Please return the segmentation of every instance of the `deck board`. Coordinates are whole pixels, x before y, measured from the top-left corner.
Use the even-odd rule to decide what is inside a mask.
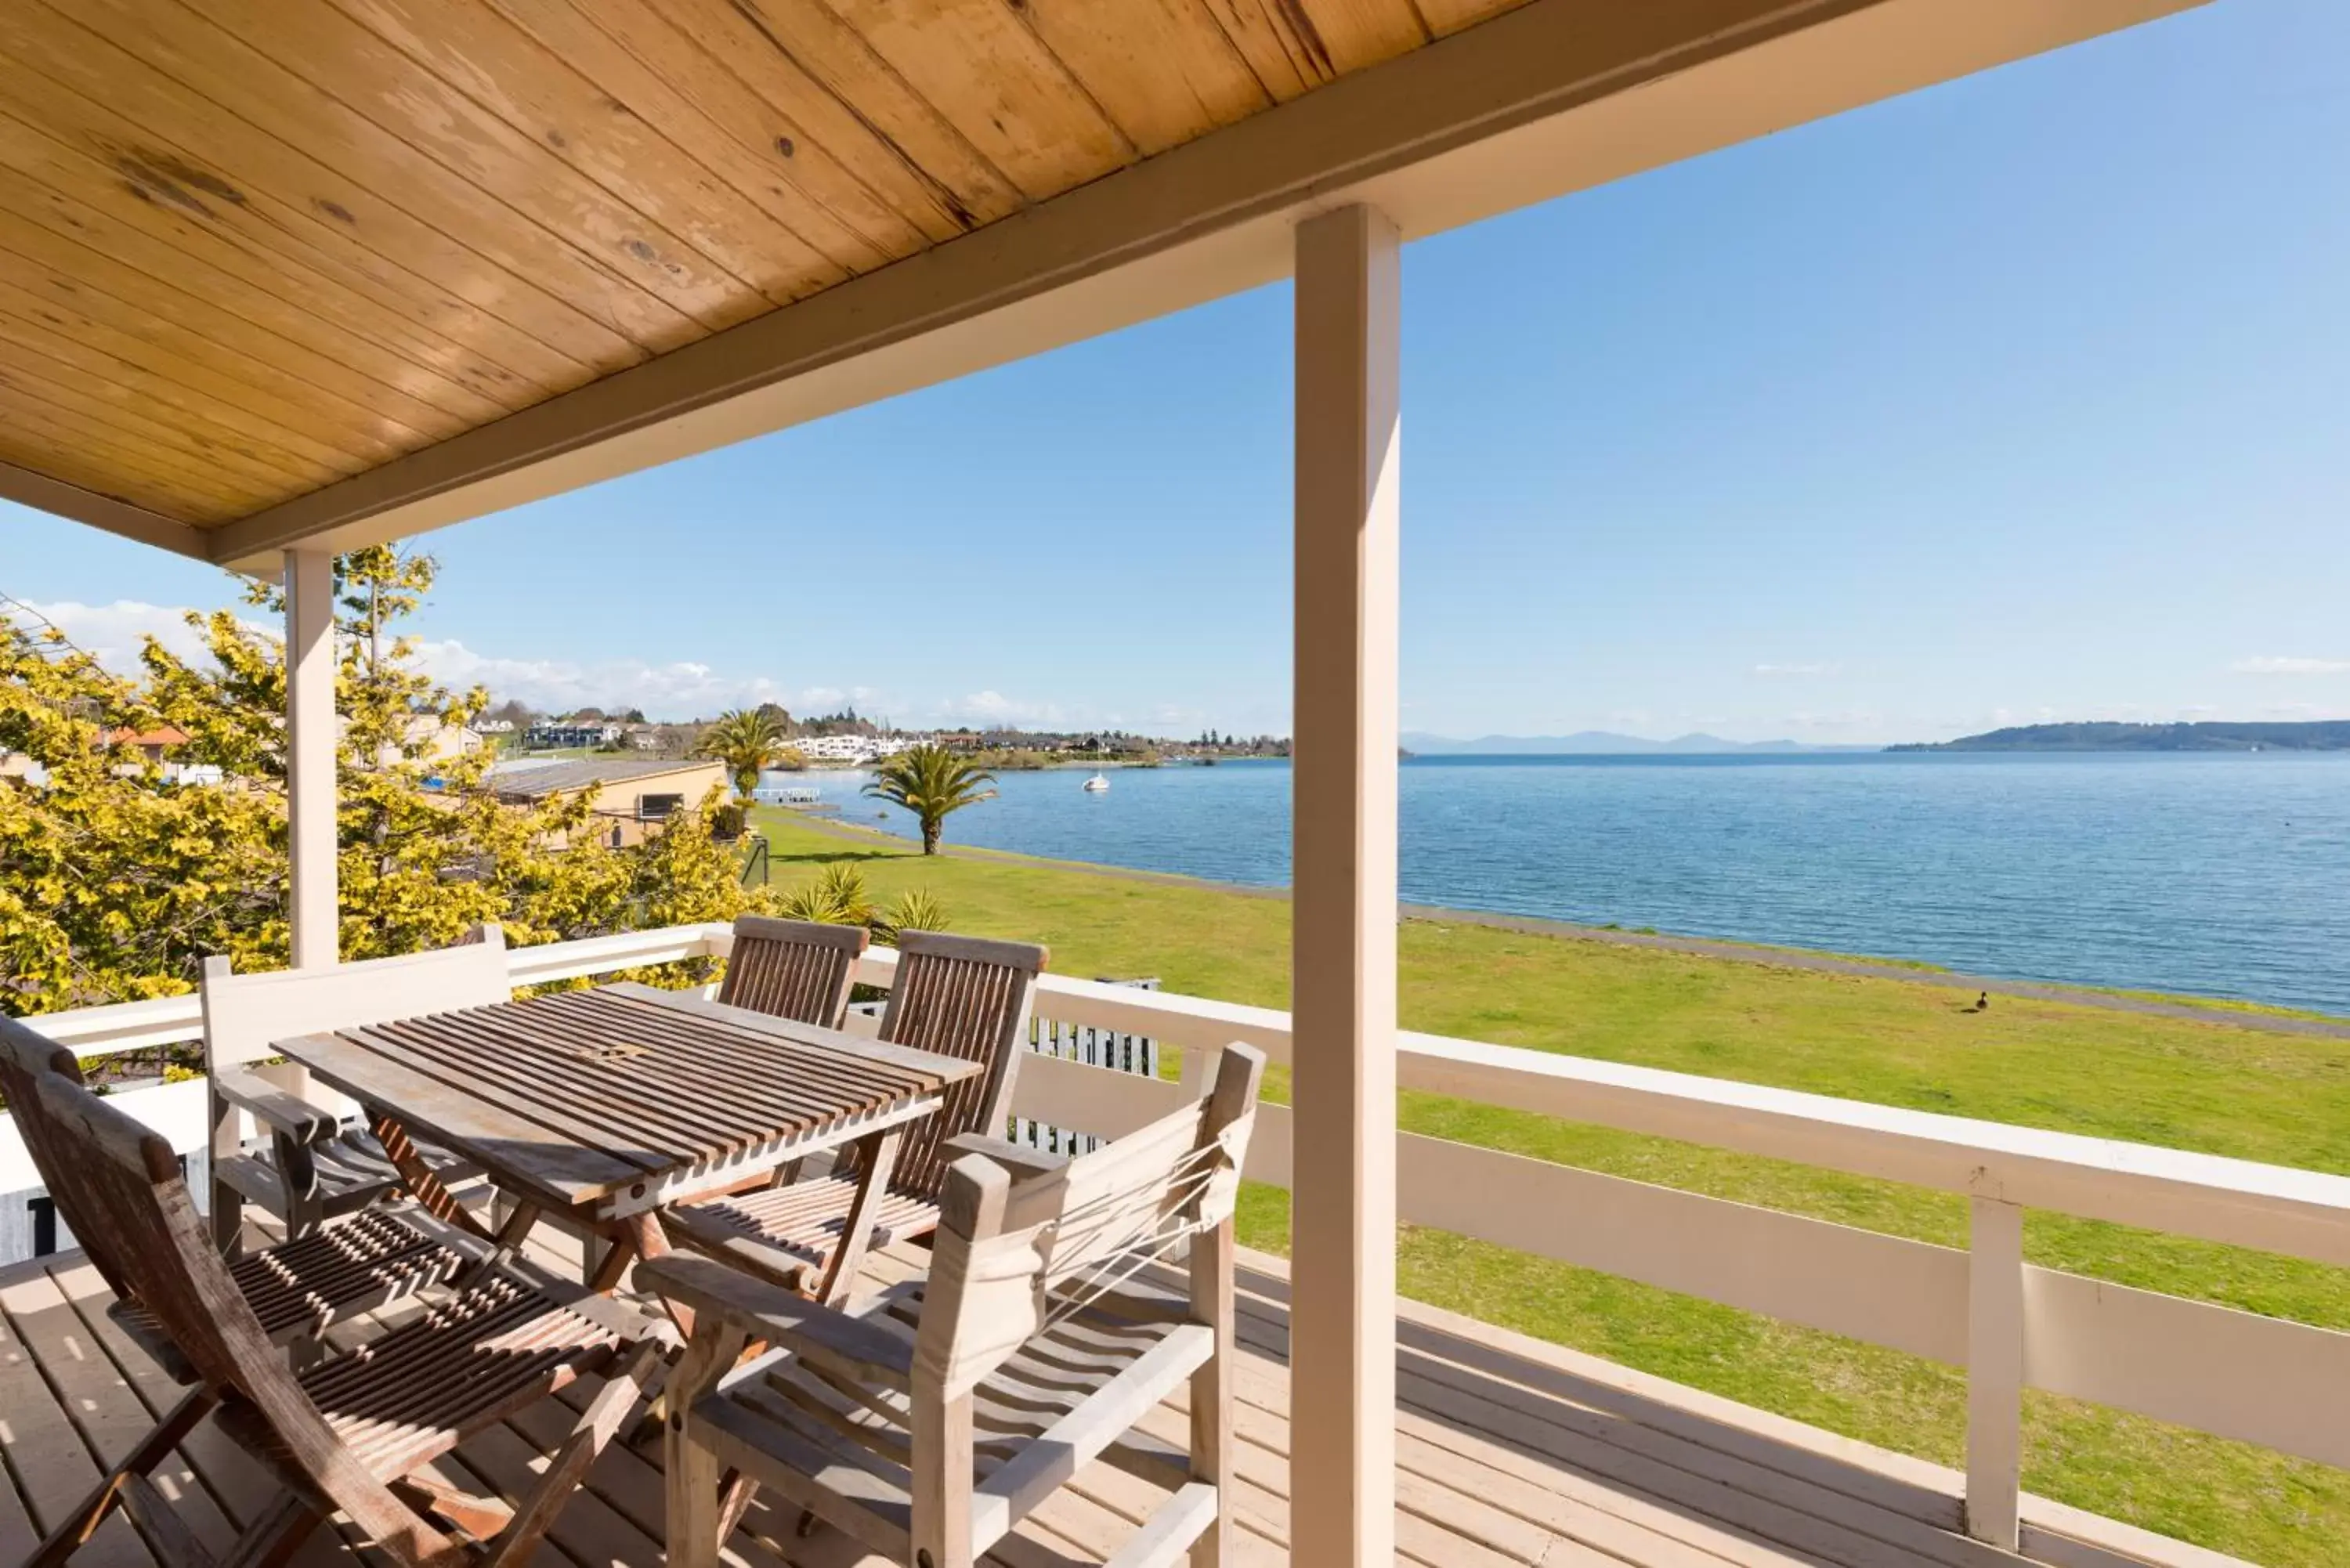
[[[1953,1473],[1414,1303],[1399,1318],[1397,1558],[1440,1568],[1991,1568],[2018,1561],[1961,1535]],[[105,1317],[106,1287],[77,1252],[0,1271],[0,1564],[21,1559],[41,1524],[79,1497],[107,1459],[135,1441],[180,1389]],[[1237,1397],[1236,1563],[1252,1568],[1289,1560],[1287,1284],[1279,1260],[1243,1253]],[[536,1558],[543,1568],[660,1568],[664,1498],[657,1443],[603,1454]],[[1165,1494],[1151,1483],[1097,1463],[989,1557],[998,1568],[1056,1568],[1104,1561]],[[208,1423],[192,1434],[156,1480],[207,1547],[222,1548],[276,1490],[266,1474]],[[515,1496],[599,1384],[589,1378],[477,1438],[443,1463],[452,1484]],[[2028,1500],[2026,1520],[2065,1534],[2041,1560],[2137,1568],[2226,1568],[2214,1555]],[[799,1539],[796,1511],[760,1502],[725,1549],[731,1568],[877,1568],[880,1562],[827,1530]],[[118,1515],[75,1561],[87,1568],[150,1568],[153,1557]],[[306,1543],[295,1568],[380,1559],[323,1529]],[[413,1302],[336,1331],[345,1346],[375,1336],[419,1308]],[[1181,1390],[1144,1425],[1180,1447],[1189,1431]],[[868,1261],[869,1283],[904,1278],[921,1255],[886,1252]],[[576,1269],[577,1241],[543,1231],[545,1262]]]

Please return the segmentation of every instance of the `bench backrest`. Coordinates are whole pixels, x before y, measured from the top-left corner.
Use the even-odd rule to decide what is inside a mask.
[[[914,1398],[961,1397],[1036,1335],[1155,1262],[1169,1260],[1187,1240],[1231,1221],[1261,1086],[1264,1057],[1252,1047],[1236,1044],[1223,1048],[1205,1097],[1097,1150],[1019,1179],[983,1154],[965,1155],[950,1168],[941,1196],[942,1211],[917,1336]]]
[[[442,950],[328,967],[234,974],[224,956],[206,960],[201,986],[207,1069],[238,1065],[276,1055],[272,1043],[307,1034],[504,1002],[513,995],[503,934],[494,924],[483,929],[481,940]]]
[[[870,942],[866,927],[792,920],[745,914],[733,923],[733,945],[717,1001],[775,1016],[838,1030],[845,1018],[857,963]]]
[[[940,1110],[909,1128],[897,1158],[891,1185],[906,1191],[935,1197],[944,1180],[947,1165],[941,1147],[950,1138],[973,1132],[999,1137],[1004,1131],[1014,1082],[1025,1041],[1037,981],[1049,958],[1045,947],[915,930],[899,932],[897,969],[879,1033],[883,1041],[985,1064],[985,1070],[951,1087]]]

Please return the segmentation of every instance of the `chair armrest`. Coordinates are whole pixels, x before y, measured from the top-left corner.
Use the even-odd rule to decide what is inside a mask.
[[[223,1099],[248,1112],[271,1131],[306,1145],[329,1141],[340,1132],[340,1124],[333,1115],[282,1089],[246,1068],[228,1066],[211,1075],[214,1092]]]
[[[723,1320],[734,1329],[837,1367],[858,1378],[877,1378],[900,1388],[910,1384],[913,1355],[912,1343],[874,1323],[833,1309],[709,1259],[677,1251],[635,1264],[635,1285],[691,1310],[701,1318]]]
[[[941,1142],[947,1161],[976,1153],[1003,1167],[1018,1180],[1056,1171],[1069,1164],[1068,1157],[1014,1144],[982,1133],[973,1132],[957,1135]]]

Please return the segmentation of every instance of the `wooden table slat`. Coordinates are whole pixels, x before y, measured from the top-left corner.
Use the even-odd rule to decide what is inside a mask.
[[[681,1197],[719,1179],[739,1179],[928,1114],[949,1086],[980,1071],[979,1064],[855,1037],[641,985],[621,984],[409,1019],[278,1043],[284,1054],[309,1066],[320,1081],[398,1120],[414,1135],[476,1159],[504,1183],[535,1191],[556,1204],[616,1219]]]
[[[680,1157],[698,1148],[733,1148],[751,1142],[763,1129],[754,1119],[722,1116],[681,1096],[625,1103],[625,1096],[642,1093],[642,1077],[584,1058],[568,1058],[536,1036],[507,1026],[491,1009],[444,1014],[369,1031],[427,1058],[443,1061],[452,1069],[480,1075],[483,1081],[530,1104],[544,1100],[578,1125],[600,1129],[589,1141],[607,1140],[608,1151],[627,1157],[617,1145],[644,1144]]]
[[[655,1141],[650,1136],[631,1140],[579,1116],[567,1100],[548,1097],[544,1091],[515,1088],[498,1070],[412,1050],[406,1043],[374,1028],[346,1030],[342,1037],[389,1061],[396,1062],[518,1120],[535,1125],[543,1137],[559,1137],[642,1172],[660,1169],[680,1157],[675,1139]],[[404,1099],[383,1102],[406,1116],[418,1113]],[[428,1137],[436,1135],[441,1124],[428,1120],[420,1126]],[[463,1137],[455,1128],[447,1128],[450,1137]],[[353,1097],[369,1099],[364,1093]]]
[[[618,982],[597,990],[618,996],[660,1000],[659,1004],[707,1019],[715,1028],[777,1039],[857,1060],[895,1065],[920,1078],[934,1075],[943,1063],[966,1070],[954,1075],[968,1075],[971,1064],[910,1047],[852,1035],[724,1004],[691,993],[665,992],[639,982]]]
[[[839,1116],[844,1103],[864,1103],[870,1096],[875,1078],[858,1073],[854,1063],[814,1051],[785,1053],[771,1050],[764,1040],[751,1047],[762,1059],[746,1062],[744,1046],[738,1042],[701,1040],[681,1043],[665,1058],[682,1081],[691,1082],[788,1117],[800,1116],[822,1123]],[[937,1093],[937,1079],[907,1077],[899,1085],[904,1094]],[[614,1027],[589,1014],[583,1026],[605,1032]]]
[[[442,1082],[335,1034],[278,1042],[278,1050],[308,1066],[320,1082],[364,1102],[399,1106],[424,1136],[462,1145],[470,1151],[493,1150],[502,1163],[568,1204],[588,1200],[638,1179],[640,1169],[550,1136],[545,1127],[485,1104],[463,1089]]]
[[[724,1092],[743,1106],[764,1106],[770,1113],[820,1121],[840,1115],[843,1103],[863,1103],[873,1096],[876,1076],[838,1072],[810,1051],[789,1055],[763,1052],[773,1060],[747,1061],[743,1050],[717,1042],[684,1038],[667,1041],[659,1054],[663,1069],[688,1082]],[[564,1022],[586,1037],[618,1046],[638,1041],[646,1025],[625,1012],[608,1013],[581,1007],[567,1008]],[[894,1086],[906,1093],[928,1093],[935,1087],[935,1080],[909,1078]]]

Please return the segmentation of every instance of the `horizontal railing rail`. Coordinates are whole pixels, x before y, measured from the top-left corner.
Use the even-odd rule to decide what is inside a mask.
[[[1970,1246],[1955,1249],[1414,1134],[1398,1139],[1399,1213],[1408,1220],[1966,1368],[1970,1386],[1965,1527],[1990,1539],[2017,1529],[2022,1388],[2036,1387],[2350,1468],[2350,1334],[2026,1264],[2022,1254],[2022,1214],[2037,1208],[2350,1267],[2350,1178],[1438,1036],[1406,1033],[1399,1041],[1398,1081],[1411,1089],[1958,1194],[1970,1202]],[[1285,1012],[1049,975],[1040,983],[1037,1015],[1060,1023],[1149,1036],[1184,1054],[1185,1072],[1228,1041],[1247,1041],[1284,1064],[1294,1055]],[[1111,1137],[1134,1129],[1185,1101],[1192,1086],[1038,1054],[1024,1061],[1013,1106],[1017,1116]],[[693,925],[514,950],[511,973],[517,987],[728,952],[724,925]],[[201,1037],[197,1000],[190,995],[57,1014],[28,1021],[88,1059]],[[159,1126],[184,1121],[190,1148],[202,1143],[202,1086],[182,1083],[123,1096],[124,1107]],[[1288,1110],[1265,1106],[1249,1158],[1250,1178],[1285,1188],[1291,1176]],[[30,1169],[9,1128],[0,1125],[0,1193]],[[887,988],[897,955],[877,947],[860,962],[859,980]]]
[[[671,927],[509,949],[509,979],[517,988],[725,954],[731,948],[731,930],[723,922]],[[122,1054],[198,1041],[203,1035],[201,999],[191,993],[27,1017],[21,1022],[50,1039],[71,1047],[86,1064]],[[182,1156],[203,1148],[208,1139],[206,1095],[200,1079],[139,1086],[117,1094],[116,1104],[167,1137]],[[40,1186],[27,1152],[9,1118],[0,1116],[0,1195],[26,1192]]]

